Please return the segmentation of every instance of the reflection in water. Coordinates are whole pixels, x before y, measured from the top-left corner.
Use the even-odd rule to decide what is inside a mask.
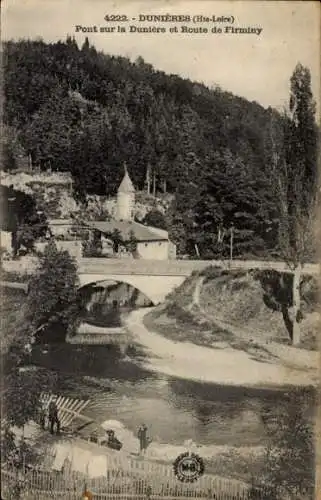
[[[151,300],[139,290],[131,285],[123,282],[117,282],[108,280],[95,284],[95,283],[84,286],[79,291],[79,297],[82,305],[81,320],[92,325],[103,327],[117,327],[122,325],[122,316],[126,316],[131,311],[136,308],[150,306],[152,305]]]
[[[213,444],[241,446],[250,446],[263,445],[266,439],[264,421],[265,416],[274,412],[277,407],[281,405],[284,395],[282,391],[253,390],[181,380],[154,374],[140,368],[137,357],[132,352],[133,359],[123,358],[115,346],[78,346],[63,344],[49,347],[46,355],[38,347],[33,356],[34,363],[59,372],[59,391],[71,397],[88,397],[92,403],[85,412],[100,422],[110,419],[121,420],[129,430],[135,431],[142,422],[146,422],[155,441],[182,445],[188,438],[199,444]]]

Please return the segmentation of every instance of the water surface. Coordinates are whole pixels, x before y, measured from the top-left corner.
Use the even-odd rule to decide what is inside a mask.
[[[205,445],[256,446],[265,444],[266,438],[264,421],[267,415],[273,413],[281,405],[284,398],[284,390],[273,391],[224,386],[179,379],[153,373],[140,367],[141,355],[134,349],[125,358],[115,347],[101,346],[80,346],[63,344],[48,347],[47,353],[41,348],[37,348],[33,356],[33,362],[39,365],[53,370],[59,374],[59,392],[67,396],[81,398],[89,398],[91,403],[85,412],[100,423],[108,419],[119,420],[134,433],[142,422],[146,423],[154,440],[161,443],[182,444],[191,438],[195,443]],[[311,412],[314,407],[311,400]]]

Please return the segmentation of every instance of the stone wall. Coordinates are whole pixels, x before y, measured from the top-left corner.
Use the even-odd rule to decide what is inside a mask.
[[[117,203],[116,196],[114,197],[91,195],[87,197],[87,205],[83,206],[77,203],[73,197],[72,186],[72,177],[67,173],[52,173],[54,172],[30,173],[20,172],[15,174],[4,172],[1,179],[1,183],[6,186],[13,185],[14,189],[22,191],[35,197],[39,209],[43,210],[49,219],[67,219],[74,215],[85,215],[87,220],[102,220],[109,215],[113,217],[117,217]],[[134,210],[134,216],[142,221],[147,212],[155,208],[163,212],[168,204],[168,200],[155,199],[143,193],[136,193],[136,200]]]

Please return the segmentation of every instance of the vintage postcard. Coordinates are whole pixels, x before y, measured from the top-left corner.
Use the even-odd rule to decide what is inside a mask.
[[[271,500],[309,500],[321,498],[317,470],[318,331],[320,327],[318,142],[320,118],[320,6],[315,1],[69,0],[7,0],[2,4],[1,108],[1,499],[122,500],[248,499]]]

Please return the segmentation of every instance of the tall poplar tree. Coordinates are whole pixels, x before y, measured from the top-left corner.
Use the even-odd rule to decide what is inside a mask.
[[[300,321],[302,317],[300,309],[300,290],[302,270],[304,263],[310,260],[313,254],[313,248],[315,244],[314,229],[318,200],[319,187],[317,167],[317,127],[315,119],[315,107],[311,87],[311,75],[309,69],[297,64],[291,78],[289,110],[283,118],[283,125],[280,130],[271,125],[272,159],[272,182],[279,208],[279,247],[281,256],[289,265],[293,273],[292,296],[292,327],[290,333],[293,344],[300,344]]]

